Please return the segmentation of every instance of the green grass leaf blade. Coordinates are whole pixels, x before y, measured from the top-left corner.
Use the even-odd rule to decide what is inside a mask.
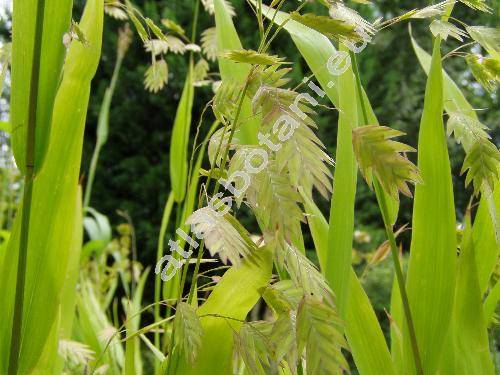
[[[60,80],[66,49],[62,42],[63,36],[69,29],[71,21],[72,0],[54,0],[45,2],[39,81],[36,117],[35,173],[40,170],[47,151],[50,133],[52,112],[56,94]],[[38,0],[28,0],[15,2],[13,16],[12,73],[11,113],[12,135],[12,145],[14,154],[18,167],[25,172],[27,127],[31,71],[33,62],[33,47],[35,35],[35,25],[34,21],[37,10]]]
[[[139,342],[139,337],[134,337],[134,338],[127,340],[125,344],[125,355],[124,372],[123,370],[124,375],[134,375],[136,370],[136,364],[135,360],[138,347],[136,346]],[[135,311],[130,301],[125,301],[126,306],[127,318],[129,320],[126,325],[127,332],[130,334],[134,331],[131,317],[132,317]]]
[[[131,301],[128,300],[124,302],[127,315],[126,330],[128,335],[135,333],[139,329],[141,317],[141,303],[145,285],[149,272],[149,267],[142,274],[140,278]],[[135,337],[132,339],[126,341],[125,356],[125,369],[124,371],[125,375],[138,375],[142,374],[142,360],[140,348],[140,337]]]
[[[35,179],[33,189],[33,205],[31,211],[31,228],[28,245],[25,299],[25,313],[23,317],[23,331],[25,336],[22,341],[21,351],[20,372],[28,372],[36,366],[53,324],[57,323],[56,319],[62,290],[65,281],[68,252],[74,239],[74,223],[85,119],[90,90],[90,82],[96,71],[100,56],[103,19],[103,0],[92,0],[87,3],[80,25],[90,43],[86,48],[79,41],[73,41],[68,52],[63,75],[54,104],[54,112],[52,116],[53,131],[50,136],[50,145],[46,157],[46,163]],[[12,265],[17,263],[21,219],[19,215],[15,222],[11,239],[8,246],[9,260],[3,262],[0,272],[0,281],[5,287],[0,298],[0,314],[3,318],[0,324],[0,373],[6,373],[5,365],[9,362],[4,356],[8,351],[12,319],[14,294],[13,287],[7,287],[15,284],[16,269]],[[37,335],[30,334],[37,331]]]
[[[339,104],[338,108],[340,112],[338,126],[336,162],[333,185],[333,193],[331,201],[329,227],[328,248],[325,275],[335,294],[337,306],[342,317],[345,317],[347,301],[349,294],[349,276],[351,261],[354,224],[354,209],[357,179],[357,164],[353,149],[352,132],[359,124],[356,99],[356,83],[351,67],[339,77]]]
[[[500,247],[496,240],[495,234],[495,230],[492,223],[488,206],[489,202],[484,198],[482,198],[474,221],[473,228],[474,247],[476,255],[475,258],[477,266],[477,272],[482,296],[487,290],[490,279],[494,271],[500,249]],[[497,180],[493,196],[493,202],[497,212],[499,212],[500,202],[500,184]]]
[[[493,365],[489,350],[488,332],[483,309],[482,296],[477,271],[475,256],[475,245],[473,239],[472,229],[468,223],[462,241],[460,255],[457,266],[457,280],[453,320],[452,325],[455,351],[455,373],[460,372],[470,374],[494,374]]]
[[[401,295],[396,277],[394,274],[394,278],[391,293],[391,300],[390,311],[391,319],[390,329],[391,345],[390,349],[394,368],[396,373],[404,373],[403,341],[402,337],[403,333],[402,329],[404,323],[403,316],[403,308],[401,300]]]
[[[443,78],[443,104],[444,108],[448,114],[459,111],[466,115],[477,119],[476,113],[456,84],[446,72],[443,68],[442,72]],[[413,47],[420,64],[428,76],[431,65],[431,56],[426,51],[422,49],[410,34]]]
[[[435,373],[439,364],[439,359],[444,349],[443,345],[449,325],[453,304],[453,292],[455,285],[456,247],[455,214],[451,173],[443,121],[443,84],[440,48],[440,38],[434,41],[434,51],[425,96],[424,109],[420,126],[418,149],[418,166],[424,183],[416,185],[413,216],[413,227],[407,284],[408,293],[419,347],[425,373]],[[404,341],[405,363],[412,365],[409,339]],[[408,333],[405,327],[403,332]]]
[[[72,241],[66,274],[66,282],[63,289],[61,299],[61,307],[58,313],[58,324],[53,325],[37,367],[44,370],[48,373],[52,373],[57,374],[61,373],[64,365],[64,359],[58,355],[59,340],[71,340],[73,322],[75,315],[77,288],[77,281],[79,274],[80,258],[83,236],[81,187],[79,188],[75,211],[74,230],[73,232],[74,236]]]
[[[170,192],[168,196],[167,200],[165,204],[162,216],[160,228],[158,239],[156,259],[156,263],[160,262],[161,259],[164,253],[164,247],[165,237],[168,225],[169,224],[174,202],[174,197],[173,192]],[[160,297],[162,293],[163,283],[162,285],[161,275],[160,273],[155,275],[154,308],[154,312],[155,322],[160,321]],[[160,333],[155,331],[154,338],[154,343],[157,348],[161,347],[160,346]]]
[[[484,313],[485,321],[488,326],[495,323],[493,322],[495,311],[498,305],[498,302],[500,298],[500,283],[496,282],[490,291],[484,303]]]
[[[377,317],[368,297],[353,269],[350,270],[350,292],[346,318],[346,335],[358,370],[360,374],[396,374],[393,367],[389,350],[379,323]]]
[[[66,282],[62,291],[61,298],[61,319],[59,329],[59,338],[66,339],[71,339],[73,323],[75,315],[77,287],[77,281],[79,276],[80,258],[82,248],[83,236],[83,225],[82,220],[83,216],[82,207],[82,196],[81,187],[80,187],[77,194],[75,216],[75,221],[73,233],[73,240],[70,249],[66,273]],[[62,371],[62,360],[59,367]]]
[[[172,132],[170,148],[170,175],[175,202],[182,202],[185,196],[188,174],[188,148],[189,138],[192,116],[192,110],[194,98],[193,73],[193,64],[190,60],[188,73],[175,118]]]
[[[214,0],[217,40],[218,50],[219,54],[232,50],[240,50],[243,48],[234,25],[228,9],[223,0]],[[240,122],[241,133],[239,137],[242,144],[257,144],[257,135],[260,124],[259,118],[252,115],[251,102],[250,98],[245,98],[243,102],[240,117],[242,119],[247,119],[244,123]],[[229,60],[219,55],[218,60],[222,80],[226,82],[236,82],[243,86],[250,71],[250,64],[237,63]]]
[[[475,241],[479,241],[476,246],[476,257],[478,273],[481,289],[484,292],[496,261],[496,254],[498,251],[498,242],[495,242],[496,232],[498,231],[491,219],[491,212],[492,208],[487,208],[494,205],[497,216],[500,209],[500,183],[497,179],[495,183],[495,187],[492,199],[484,195],[482,196],[479,210],[474,225],[474,233]],[[443,79],[444,108],[448,114],[455,112],[460,112],[478,121],[476,112],[459,88],[443,68],[442,72]],[[424,71],[428,74],[431,62],[431,56],[417,44],[417,42],[411,37],[413,47],[419,61]],[[486,217],[488,211],[490,215]],[[490,221],[489,225],[486,220]]]
[[[80,284],[80,290],[77,296],[77,304],[78,314],[74,326],[74,334],[94,351],[96,360],[90,363],[91,366],[98,366],[104,363],[108,365],[110,374],[120,374],[125,360],[125,354],[122,346],[120,343],[120,338],[112,324],[107,317],[106,312],[98,301],[98,296],[92,284],[89,280],[83,280]]]
[[[214,0],[215,17],[216,25],[217,41],[218,53],[221,54],[234,50],[240,50],[243,48],[237,32],[233,23],[230,13],[229,13],[224,1],[220,0]],[[239,64],[228,59],[219,57],[218,59],[219,69],[223,80],[231,78],[243,84],[244,81],[250,71],[250,64]]]
[[[184,223],[187,218],[192,214],[196,203],[198,198],[200,173],[205,152],[208,142],[208,140],[217,128],[220,122],[215,121],[211,126],[207,134],[206,139],[207,141],[202,142],[199,148],[197,156],[193,166],[192,165],[191,178],[189,184],[187,195],[184,203],[183,210],[183,217],[182,222]],[[190,226],[184,224],[182,228],[187,232]],[[184,244],[184,240],[180,238],[180,243]]]

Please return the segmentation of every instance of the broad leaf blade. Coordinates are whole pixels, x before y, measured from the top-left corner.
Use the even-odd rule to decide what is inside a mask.
[[[495,237],[495,233],[488,209],[488,203],[486,199],[481,199],[477,213],[474,221],[473,228],[474,245],[476,257],[475,256],[480,289],[483,296],[486,291],[495,267],[500,249]],[[500,183],[497,181],[493,197],[497,213],[499,211],[500,203]]]
[[[354,223],[354,209],[357,179],[357,164],[353,148],[352,132],[359,124],[356,99],[356,81],[351,67],[339,77],[339,115],[337,142],[336,165],[333,184],[333,193],[331,202],[329,226],[328,251],[325,274],[337,298],[337,305],[342,316],[344,317],[349,296],[349,275],[351,260]]]
[[[439,359],[444,349],[443,344],[448,330],[453,303],[453,291],[455,287],[456,244],[455,221],[455,213],[450,165],[443,121],[443,84],[440,49],[440,38],[434,41],[434,51],[426,90],[423,115],[420,126],[418,149],[418,166],[424,183],[416,186],[413,215],[413,229],[408,273],[407,286],[421,358],[425,373],[435,373],[439,364]],[[411,367],[413,363],[409,340],[405,338],[404,347],[405,362]],[[405,326],[405,337],[408,332]]]
[[[454,314],[452,325],[452,333],[456,350],[455,357],[455,372],[460,372],[470,374],[494,374],[492,359],[489,351],[488,332],[483,309],[482,296],[478,276],[475,257],[475,246],[473,238],[472,229],[469,222],[466,227],[461,246],[461,250],[459,260],[457,266],[457,284],[455,296]]]
[[[35,179],[33,190],[33,205],[31,209],[30,231],[28,247],[25,298],[25,313],[23,317],[23,331],[25,336],[22,340],[20,372],[27,372],[35,367],[52,326],[56,321],[65,274],[69,251],[73,238],[76,202],[86,113],[90,90],[90,82],[96,71],[100,56],[103,20],[103,0],[89,0],[87,4],[80,25],[90,43],[86,48],[79,41],[72,41],[65,64],[63,77],[55,100],[49,149],[44,166]],[[16,268],[11,266],[17,263],[21,217],[17,216],[8,248],[11,257],[3,263],[0,273],[1,283],[5,287],[0,298],[0,314],[3,318],[0,323],[0,372],[6,372],[4,367],[9,361],[5,358],[10,339],[12,319]]]
[[[484,293],[494,267],[498,250],[498,229],[498,224],[491,218],[497,216],[500,209],[500,182],[497,180],[495,184],[494,197],[491,198],[484,195],[481,198],[480,208],[474,224],[474,237],[477,242],[476,251],[476,260],[478,263],[478,273],[481,289]],[[457,112],[470,117],[475,120],[479,121],[476,112],[467,100],[459,88],[444,70],[442,70],[443,79],[444,108],[449,115]],[[431,56],[420,47],[412,37],[411,39],[414,50],[424,71],[428,74],[431,62]],[[489,211],[489,217],[485,216]],[[469,152],[468,147],[465,152]],[[490,220],[489,224],[485,221]],[[491,214],[493,211],[496,215]]]
[[[83,217],[82,204],[82,195],[81,188],[80,186],[76,200],[75,223],[73,234],[73,240],[71,245],[66,273],[66,280],[61,297],[61,318],[59,330],[59,339],[71,339],[73,323],[76,309],[77,287],[77,282],[79,275],[80,257],[82,248],[83,234],[82,215]],[[63,362],[59,361],[58,365],[62,371]],[[53,361],[53,357],[49,359]]]
[[[63,41],[63,35],[69,30],[71,21],[72,0],[54,0],[45,2],[43,30],[40,63],[39,85],[37,98],[36,121],[35,172],[40,170],[47,151],[50,133],[52,113],[56,94],[60,81],[62,68],[66,51]],[[26,156],[26,146],[28,111],[31,73],[33,58],[33,47],[35,35],[35,23],[37,6],[40,2],[36,0],[15,1],[13,16],[12,73],[11,113],[12,135],[12,146],[17,165],[23,171],[25,170]]]

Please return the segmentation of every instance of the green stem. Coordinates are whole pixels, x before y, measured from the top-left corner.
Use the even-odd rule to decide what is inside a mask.
[[[394,234],[392,228],[389,211],[386,200],[385,193],[381,187],[377,179],[373,179],[378,203],[382,216],[387,236],[390,244],[392,257],[394,265],[399,289],[403,306],[404,313],[408,327],[413,355],[417,372],[418,375],[423,375],[423,369],[418,347],[416,335],[412,316],[409,301],[406,290],[405,283]],[[356,56],[351,50],[350,55],[354,73],[356,80],[356,87],[362,110],[364,126],[368,124],[368,116],[357,63]]]
[[[265,32],[263,37],[260,42],[258,50],[261,53],[263,49],[267,38],[273,27],[276,16],[278,12],[284,4],[285,0],[281,0],[276,6],[276,8],[269,24]]]
[[[94,179],[100,152],[102,146],[97,142],[94,149],[91,160],[85,191],[83,203],[83,207],[86,208],[89,206],[91,191]]]
[[[417,370],[417,374],[422,375],[424,374],[421,360],[411,311],[405,285],[405,279],[403,274],[398,252],[397,246],[389,217],[390,217],[385,195],[378,181],[375,179],[374,184],[375,188],[378,193],[378,202],[382,215],[387,236],[390,244],[392,257],[395,269],[398,285],[400,292],[403,308],[407,323],[409,332],[411,345],[416,368]]]
[[[98,131],[96,143],[91,160],[85,191],[83,203],[83,208],[88,208],[90,201],[91,193],[98,161],[101,149],[106,140],[101,138],[102,129],[106,129],[109,128],[109,112],[111,101],[116,85],[124,54],[119,52],[117,55],[117,59],[109,86],[106,90],[100,112],[97,127]]]
[[[362,110],[364,126],[368,124],[368,116],[366,107],[364,99],[364,95],[361,83],[356,56],[351,50],[350,52],[349,52],[352,63],[353,70],[356,80],[356,87],[360,102]]]
[[[24,300],[25,278],[27,257],[31,204],[33,185],[33,166],[26,170],[22,210],[21,236],[17,272],[14,313],[11,337],[11,344],[9,362],[9,374],[13,375],[17,373],[19,356],[20,352],[22,324],[22,320],[24,305]]]
[[[3,202],[7,202],[7,208],[3,209],[0,209],[0,230],[5,229],[4,224],[6,220],[6,213],[8,213],[8,208],[9,202],[8,195],[11,189],[9,189],[9,180],[10,170],[6,168],[6,177],[5,179],[1,178],[1,185],[2,191],[0,191],[0,201]]]
[[[199,0],[195,0],[195,5],[193,19],[192,31],[191,38],[191,42],[194,43],[195,43],[196,34],[197,30],[197,26],[199,13]]]
[[[258,0],[258,7],[257,14],[259,30],[260,38],[262,40],[264,36],[264,26],[263,22],[262,5],[262,0]]]
[[[267,42],[260,52],[265,53],[269,49],[271,44],[278,35],[279,33],[291,19],[290,17],[286,19],[280,24],[279,24],[277,28],[273,34]],[[303,2],[295,11],[295,12],[299,12],[306,4],[307,6],[307,2]],[[273,22],[274,24],[274,19]]]
[[[26,169],[24,190],[23,197],[20,242],[17,269],[13,323],[11,333],[9,363],[8,371],[9,375],[14,375],[18,373],[22,334],[22,324],[24,305],[24,298],[26,275],[26,268],[28,248],[31,207],[33,187],[35,156],[35,142],[37,99],[39,84],[41,49],[43,31],[45,0],[38,0],[36,16],[32,68],[31,72],[28,113],[26,147]]]
[[[173,207],[174,197],[173,193],[171,192],[168,197],[165,206],[162,217],[157,249],[156,263],[157,265],[162,256],[164,247],[164,239],[172,210]],[[161,275],[157,273],[155,280],[154,303],[154,321],[156,322],[160,321],[160,309],[161,281]],[[157,329],[154,334],[154,344],[156,348],[160,349],[160,334]],[[155,374],[158,374],[160,369],[158,361],[155,361]]]
[[[302,363],[302,358],[300,358],[298,362],[297,369],[297,374],[300,375],[304,375],[304,371]]]

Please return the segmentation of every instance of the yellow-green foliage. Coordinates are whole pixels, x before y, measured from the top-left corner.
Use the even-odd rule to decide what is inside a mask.
[[[48,142],[44,165],[38,172],[34,182],[26,270],[25,307],[22,319],[23,328],[19,372],[24,373],[35,368],[45,347],[53,344],[57,340],[60,321],[59,310],[68,261],[73,255],[69,252],[75,239],[73,232],[79,214],[76,210],[79,172],[86,112],[90,91],[90,82],[96,71],[100,55],[103,19],[103,0],[92,0],[88,2],[80,24],[89,42],[87,47],[75,40],[71,43],[63,69],[62,78],[57,91],[50,122],[52,130],[49,138],[40,137],[40,142]],[[15,288],[16,268],[19,247],[21,216],[18,215],[14,224],[13,233],[6,251],[2,256],[0,277],[2,285],[11,285],[3,290],[0,300],[1,322],[0,360],[1,372],[6,373],[9,351]],[[54,335],[47,339],[53,328]]]
[[[242,46],[234,10],[228,0],[194,1],[192,39],[180,24],[165,18],[159,27],[129,1],[87,0],[81,22],[71,22],[72,3],[68,0],[45,1],[40,50],[36,42],[36,0],[15,1],[13,20],[11,126],[3,124],[2,129],[11,131],[14,156],[26,178],[27,201],[22,203],[10,233],[0,231],[0,372],[27,374],[94,373],[141,374],[154,366],[154,374],[334,374],[354,370],[363,375],[396,374],[494,374],[488,333],[500,295],[497,264],[500,239],[498,212],[500,199],[499,172],[500,154],[487,128],[443,68],[449,57],[464,57],[477,81],[491,92],[498,83],[498,30],[459,24],[450,16],[454,3],[445,2],[409,11],[390,20],[371,23],[344,3],[320,0],[329,16],[302,12],[309,3],[301,1],[291,14],[281,10],[285,0],[274,0],[268,7],[259,0],[247,1],[256,19],[256,45]],[[120,21],[130,20],[152,60],[144,79],[145,88],[157,94],[168,82],[168,66],[164,54],[189,52],[186,78],[174,117],[170,146],[170,189],[159,230],[155,276],[138,262],[133,221],[127,212],[117,211],[124,221],[117,228],[116,238],[108,218],[88,206],[99,153],[107,140],[112,95],[131,32],[121,30],[115,71],[102,103],[95,149],[83,202],[79,182],[85,122],[91,83],[100,61],[104,12]],[[392,139],[404,133],[379,124],[364,88],[356,57],[378,31],[410,19],[430,23],[433,50],[431,56],[411,38],[417,58],[427,75],[416,149]],[[362,282],[354,267],[353,237],[355,233],[358,169],[374,193],[388,240],[380,247],[391,253],[394,272],[390,311],[390,343],[386,342],[380,321]],[[462,170],[467,185],[472,184],[471,202],[458,231],[447,137],[453,137],[465,152]],[[312,74],[301,82],[293,82],[288,73],[296,67],[269,51],[278,33],[291,38]],[[339,111],[334,159],[317,135],[316,106],[333,106]],[[468,35],[485,50],[486,56],[462,53],[459,48],[442,59],[442,43],[450,35],[460,42]],[[194,122],[195,87],[214,83],[214,97]],[[414,199],[411,228],[394,229],[401,200]],[[215,18],[215,26],[201,33],[201,48],[197,46],[197,24],[202,7]],[[40,80],[35,97],[30,97],[31,77],[36,77],[37,49],[40,53]],[[396,237],[404,230],[411,230],[411,249],[398,248]],[[490,12],[484,0],[462,0],[471,10]],[[231,197],[225,180],[238,173],[242,179],[233,183],[242,193]],[[332,57],[344,57],[346,68],[338,74],[331,73]],[[241,207],[255,219],[251,232],[239,220]],[[154,277],[154,304],[143,303],[144,292]],[[221,82],[215,82],[207,60],[217,59]],[[25,273],[16,270],[23,249],[27,249]],[[325,199],[331,211],[325,216],[316,199]],[[20,335],[11,337],[15,321],[23,323]],[[28,124],[36,113],[34,145]],[[176,273],[165,285],[160,281],[167,271]],[[20,305],[16,287],[24,301],[22,314],[14,315]],[[417,152],[416,165],[407,158],[407,152]],[[208,117],[213,122],[209,129],[201,129]],[[162,270],[161,258],[174,268]],[[407,268],[401,267],[409,249]],[[29,161],[34,152],[34,175]]]

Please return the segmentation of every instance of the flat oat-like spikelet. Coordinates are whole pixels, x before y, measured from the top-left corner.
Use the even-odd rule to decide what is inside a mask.
[[[374,174],[386,192],[396,199],[398,198],[398,190],[407,196],[411,196],[411,192],[408,187],[407,182],[416,183],[421,182],[417,167],[404,156],[399,153],[405,152],[413,152],[417,150],[402,143],[389,140],[404,133],[387,127],[375,125],[370,125],[359,127],[353,130],[353,145],[360,169],[368,184],[371,188]]]

